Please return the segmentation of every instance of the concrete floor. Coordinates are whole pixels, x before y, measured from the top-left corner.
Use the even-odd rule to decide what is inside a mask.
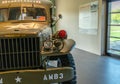
[[[94,54],[83,51],[78,49],[74,49],[72,52],[73,55],[76,63],[77,73],[77,84],[120,84],[120,59],[116,59],[111,57],[103,56],[98,56]]]

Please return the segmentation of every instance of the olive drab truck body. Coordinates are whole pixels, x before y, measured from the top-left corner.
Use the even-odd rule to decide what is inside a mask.
[[[77,84],[74,82],[75,83],[68,83],[76,79],[75,78],[75,68],[72,62],[74,61],[70,52],[73,47],[75,43],[73,39],[67,39],[67,35],[66,31],[62,30],[57,32],[54,34],[52,33],[52,29],[50,26],[51,22],[50,9],[52,5],[51,1],[47,0],[1,0],[0,5],[0,84],[50,84],[55,83],[66,84],[67,81],[67,83],[72,84]]]

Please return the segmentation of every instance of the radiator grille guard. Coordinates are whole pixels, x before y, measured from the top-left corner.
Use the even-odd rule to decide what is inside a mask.
[[[32,68],[36,68],[40,67],[40,60],[41,62],[40,53],[40,48],[39,37],[24,37],[22,38],[0,38],[0,70],[8,70],[23,69]]]

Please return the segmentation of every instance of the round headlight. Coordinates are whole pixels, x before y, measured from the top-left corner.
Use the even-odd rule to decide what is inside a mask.
[[[49,40],[46,40],[44,43],[44,50],[51,50],[53,46],[53,42]]]
[[[59,51],[63,49],[64,45],[64,44],[63,40],[57,39],[54,41],[54,44],[56,51]]]

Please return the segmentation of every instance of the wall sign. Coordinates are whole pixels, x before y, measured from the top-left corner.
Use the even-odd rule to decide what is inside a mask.
[[[79,11],[79,29],[80,33],[89,34],[96,35],[97,34],[98,24],[98,1],[94,1],[96,2],[93,2],[86,4],[80,6]]]

